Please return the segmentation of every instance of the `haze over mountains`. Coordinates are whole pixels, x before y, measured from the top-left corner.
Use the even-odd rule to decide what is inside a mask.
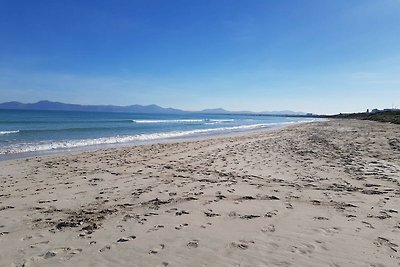
[[[99,112],[125,112],[134,113],[157,114],[173,114],[196,113],[219,114],[260,114],[293,115],[304,115],[307,113],[287,110],[281,111],[267,111],[263,112],[241,111],[229,111],[221,108],[211,109],[206,109],[199,111],[187,111],[171,108],[165,108],[155,105],[132,105],[126,106],[104,105],[88,105],[70,104],[58,102],[53,102],[45,100],[35,103],[22,103],[14,101],[2,103],[0,105],[0,109],[32,110],[42,110],[65,111],[76,111]]]

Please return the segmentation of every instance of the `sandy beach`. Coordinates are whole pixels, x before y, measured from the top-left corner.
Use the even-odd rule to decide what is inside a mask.
[[[0,162],[0,266],[336,266],[400,266],[400,125],[351,120],[334,120],[289,126],[283,129],[233,136],[164,144],[158,144],[4,161]]]

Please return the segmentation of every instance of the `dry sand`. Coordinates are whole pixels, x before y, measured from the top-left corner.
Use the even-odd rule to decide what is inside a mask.
[[[103,150],[0,162],[0,266],[400,266],[400,126],[366,121],[343,121],[339,120],[298,125],[274,131],[185,142]]]

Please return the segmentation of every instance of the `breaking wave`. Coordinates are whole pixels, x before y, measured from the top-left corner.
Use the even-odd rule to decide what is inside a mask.
[[[144,142],[148,141],[170,139],[183,137],[198,136],[216,133],[225,133],[267,128],[290,123],[290,122],[286,123],[279,123],[257,124],[215,128],[207,129],[199,129],[183,131],[176,131],[152,133],[141,134],[133,135],[119,136],[105,137],[90,139],[67,140],[63,141],[42,141],[38,143],[30,143],[16,144],[9,146],[0,148],[0,155],[20,153],[35,152],[60,149],[69,149],[92,146],[108,145],[126,143]]]
[[[214,123],[232,122],[235,120],[233,119],[178,119],[174,120],[131,120],[131,122],[138,123],[149,123],[153,124],[164,123],[211,123],[209,122]]]
[[[0,131],[0,135],[4,135],[13,134],[19,133],[19,130],[15,130],[13,131]]]

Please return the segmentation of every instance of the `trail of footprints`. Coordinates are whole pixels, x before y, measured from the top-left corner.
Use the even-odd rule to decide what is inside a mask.
[[[183,232],[192,227],[191,216],[192,210],[182,207],[186,203],[195,202],[206,222],[196,226],[202,229],[212,229],[214,221],[228,220],[263,220],[263,226],[256,230],[266,236],[275,235],[280,226],[271,222],[281,211],[272,209],[259,213],[229,210],[223,212],[217,208],[219,203],[231,201],[237,205],[247,201],[264,201],[267,208],[269,201],[283,202],[286,210],[295,210],[298,202],[334,209],[338,215],[360,222],[356,231],[373,231],[381,221],[393,220],[393,231],[400,231],[400,225],[397,208],[389,207],[391,200],[399,198],[399,167],[385,159],[366,162],[357,154],[363,149],[356,141],[353,147],[338,147],[330,138],[329,129],[322,128],[313,136],[302,136],[301,130],[298,139],[270,138],[251,137],[248,142],[240,142],[233,138],[222,144],[217,141],[196,141],[196,154],[190,155],[193,150],[186,144],[161,144],[122,150],[121,154],[106,150],[102,155],[86,152],[85,157],[45,159],[26,159],[28,163],[42,164],[43,168],[36,167],[23,169],[20,174],[31,183],[36,202],[28,212],[28,216],[35,218],[35,213],[50,214],[50,220],[39,218],[33,219],[32,226],[41,229],[50,228],[52,235],[62,231],[75,231],[78,237],[94,246],[99,246],[99,252],[104,253],[115,247],[136,242],[136,234],[122,236],[107,245],[101,246],[92,236],[95,231],[101,231],[103,221],[122,214],[121,221],[126,224],[134,222],[140,225],[148,225],[150,218],[166,214],[180,219],[180,223],[168,226],[160,224],[147,227],[146,234],[172,230]],[[6,212],[19,207],[7,204],[11,197],[25,198],[29,193],[27,187],[18,188],[18,180],[12,175],[7,175],[0,186],[0,212]],[[372,196],[382,196],[377,204],[378,209],[371,210],[367,218],[358,218],[360,207],[347,199],[356,194]],[[57,247],[29,259],[35,261],[59,258],[66,260],[83,252],[81,248]],[[328,250],[321,240],[313,243],[302,243],[291,245],[289,252],[308,256],[318,250]],[[315,232],[329,238],[340,234],[344,230],[337,226],[327,227],[323,226],[330,218],[323,215],[310,218],[321,225]],[[86,202],[72,209],[57,208],[58,199],[50,197],[58,187],[62,187],[66,197],[74,203],[79,203],[81,195]],[[399,247],[390,237],[377,236],[372,243],[376,246],[397,254]],[[316,169],[330,172],[330,166],[345,166],[341,178],[331,181],[323,177],[316,176]],[[257,246],[257,240],[237,239],[225,245],[229,248],[240,251]],[[29,243],[25,251],[49,245],[49,240],[31,242],[33,238],[26,237],[23,241]],[[188,249],[196,249],[202,247],[201,236],[181,244]],[[156,255],[167,249],[168,244],[164,242],[149,249],[148,255]],[[316,194],[316,199],[303,199],[302,191],[312,192],[324,189],[325,195]],[[241,185],[246,185],[257,193],[246,194],[240,191]],[[10,235],[5,226],[0,225],[0,239]],[[82,181],[91,187],[84,190],[80,189]],[[391,139],[390,147],[397,150],[397,143]],[[173,157],[173,153],[181,155],[177,160],[165,160]],[[123,186],[112,186],[114,182],[123,181]],[[54,177],[50,180],[42,180],[44,176]],[[375,153],[372,145],[368,153]],[[251,155],[252,159],[247,160],[246,155]],[[11,190],[18,192],[14,197]],[[144,155],[141,159],[135,155]]]

